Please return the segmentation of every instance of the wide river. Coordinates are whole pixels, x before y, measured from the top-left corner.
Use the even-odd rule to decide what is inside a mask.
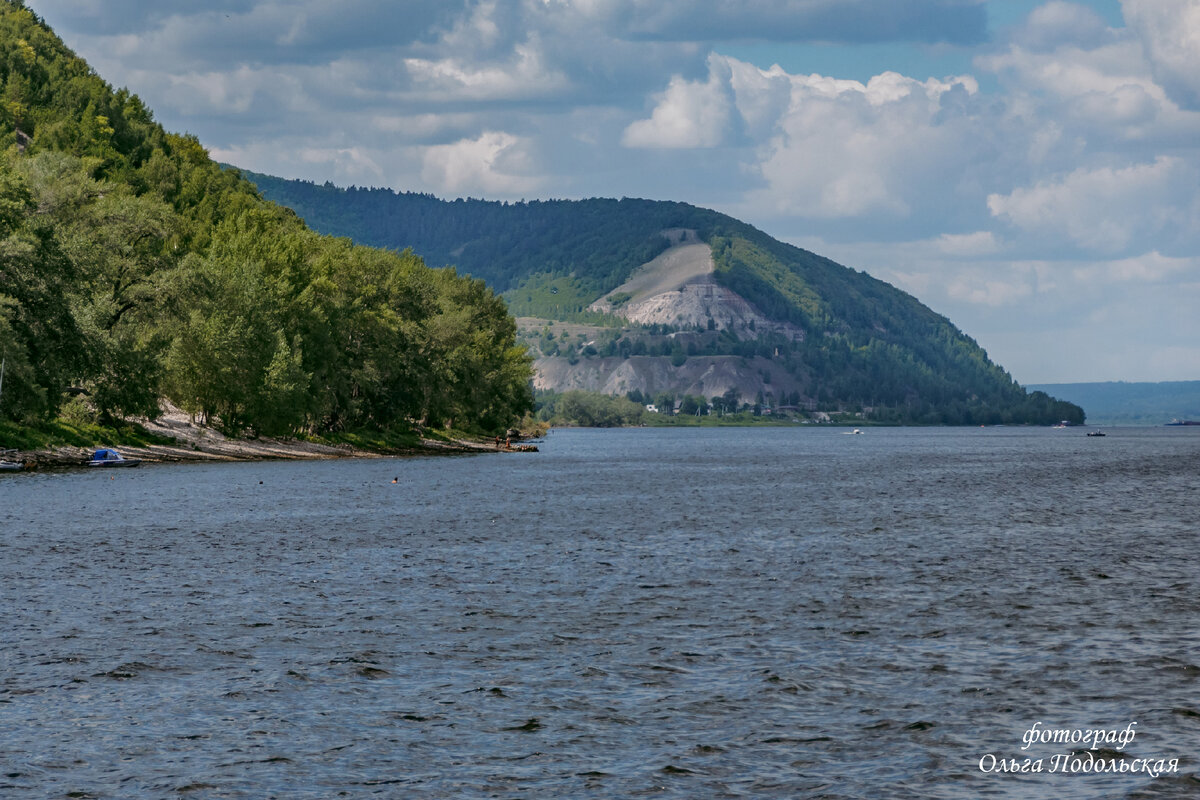
[[[555,430],[535,454],[161,466],[0,476],[0,797],[7,798],[659,798],[1143,798],[1200,797],[1200,428],[1118,428],[1097,439],[1078,429],[865,429],[796,428]]]

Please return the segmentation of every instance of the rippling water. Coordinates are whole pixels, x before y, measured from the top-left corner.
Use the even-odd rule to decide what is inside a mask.
[[[869,429],[865,435],[798,429],[555,431],[536,455],[158,466],[129,471],[8,475],[0,480],[0,795],[6,798],[642,797],[1008,798],[1192,797],[1200,794],[1200,578],[1196,502],[1200,481],[1200,429],[1114,429],[1102,440],[1076,429]],[[1122,752],[1132,758],[1181,759],[1173,775],[985,774],[979,759],[1050,756],[1071,746],[1020,747],[1033,722],[1061,729],[1124,728],[1136,720],[1137,738]]]

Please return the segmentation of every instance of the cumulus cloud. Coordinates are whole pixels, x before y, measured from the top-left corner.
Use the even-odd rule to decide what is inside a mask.
[[[1107,253],[1122,253],[1138,238],[1191,236],[1197,221],[1194,209],[1169,203],[1169,198],[1189,198],[1196,184],[1196,172],[1176,158],[1160,157],[1152,163],[1115,168],[1078,169],[1063,177],[1016,189],[1010,193],[988,195],[988,208],[994,216],[1007,220],[1019,228],[1045,236],[1065,236],[1086,250]]]
[[[1122,0],[1123,11],[1128,24],[1138,35],[1157,81],[1165,88],[1175,102],[1189,109],[1200,110],[1200,6],[1192,0]]]
[[[411,58],[404,61],[416,89],[433,94],[447,102],[463,100],[492,101],[543,96],[566,87],[568,82],[562,73],[547,68],[535,43],[523,43],[515,47],[512,59],[507,63],[477,67],[457,58],[434,60]]]
[[[907,216],[928,197],[928,186],[937,182],[953,186],[975,154],[973,145],[988,137],[967,135],[980,125],[972,101],[979,84],[969,76],[920,81],[888,71],[864,83],[818,75],[791,75],[777,66],[765,71],[740,60],[715,54],[709,58],[707,79],[696,82],[674,76],[648,119],[637,120],[626,128],[622,143],[629,147],[700,148],[728,144],[735,130],[752,145],[746,169],[760,176],[764,187],[751,194],[748,202],[790,214],[822,218],[855,217],[872,211]]]
[[[977,83],[969,77],[921,81],[886,72],[864,83],[811,75],[789,76],[789,101],[776,123],[772,137],[762,145],[757,169],[767,187],[753,193],[752,203],[768,204],[794,214],[818,218],[852,217],[874,212],[909,217],[917,207],[937,196],[945,197],[945,187],[935,195],[928,193],[929,186],[939,183],[951,190],[974,153],[968,130],[976,126],[970,100],[977,90]]]
[[[1015,39],[1025,48],[1037,51],[1053,51],[1069,45],[1085,49],[1091,49],[1110,42],[1116,38],[1116,34],[1095,11],[1085,6],[1062,0],[1052,0],[1044,5],[1033,10],[1023,25],[1015,34]]]
[[[982,69],[999,74],[1010,86],[1009,108],[1012,113],[1039,117],[1067,128],[1104,136],[1137,139],[1149,136],[1154,128],[1179,112],[1151,75],[1137,43],[1127,38],[1088,51],[1070,45],[1048,52],[1036,52],[1014,45],[1003,53],[981,57],[976,62]]]
[[[725,140],[731,120],[733,105],[730,82],[731,74],[727,60],[715,56],[710,59],[710,72],[707,82],[689,82],[678,76],[673,77],[667,89],[661,96],[650,118],[631,123],[625,131],[622,142],[629,147],[668,148],[691,148],[716,146]]]
[[[426,183],[443,193],[454,194],[477,192],[492,196],[513,197],[535,191],[540,183],[539,177],[531,174],[532,159],[527,142],[505,132],[487,131],[475,139],[465,139],[451,144],[431,146],[424,150],[422,177]]]

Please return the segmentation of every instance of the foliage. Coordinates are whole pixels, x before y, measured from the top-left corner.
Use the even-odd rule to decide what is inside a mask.
[[[360,243],[396,249],[411,247],[433,264],[455,264],[461,271],[483,279],[498,292],[507,293],[540,273],[573,280],[588,303],[623,283],[632,271],[670,246],[661,231],[680,227],[709,230],[724,216],[683,203],[630,199],[547,200],[511,203],[466,199],[445,202],[430,195],[362,187],[339,188],[329,183],[321,185],[245,172],[266,196],[295,210],[315,231],[349,237]]]
[[[82,423],[90,412],[108,426],[130,416],[156,416],[163,396],[203,419],[236,434],[318,435],[361,430],[393,431],[414,422],[488,431],[501,430],[531,408],[531,367],[503,301],[481,281],[429,268],[411,252],[382,252],[312,232],[293,212],[263,200],[251,183],[214,163],[195,138],[165,133],[137,97],[106,85],[20,2],[0,3],[0,143],[8,149],[0,157],[0,352],[7,363],[0,418],[35,425],[55,418],[67,396],[75,397],[68,414]]]
[[[518,315],[613,326],[614,317],[587,311],[588,304],[625,281],[634,269],[667,247],[666,228],[689,228],[712,247],[716,280],[748,300],[768,318],[789,323],[804,332],[803,339],[765,332],[749,342],[723,331],[689,332],[687,346],[628,328],[595,345],[595,356],[650,355],[668,357],[676,368],[694,354],[772,358],[786,374],[806,387],[806,399],[823,409],[868,408],[868,416],[889,422],[957,424],[1082,422],[1083,410],[1047,397],[1028,394],[975,343],[946,319],[892,286],[804,250],[780,242],[734,218],[685,204],[630,199],[499,203],[468,199],[446,202],[427,195],[289,181],[247,173],[270,198],[291,206],[317,229],[379,246],[411,247],[436,263],[453,263],[501,292]],[[571,364],[592,355],[585,346],[544,337],[529,341],[542,355],[566,358]],[[620,292],[612,299],[617,305],[630,299]]]
[[[545,393],[538,397],[537,414],[539,419],[556,426],[601,427],[617,427],[635,425],[641,422],[645,411],[642,406],[623,397],[616,397],[595,392],[573,390],[561,394]]]

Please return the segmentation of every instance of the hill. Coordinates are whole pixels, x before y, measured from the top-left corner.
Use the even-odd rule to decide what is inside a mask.
[[[449,265],[485,281],[505,298],[537,360],[539,388],[557,391],[579,387],[611,393],[636,392],[668,402],[696,393],[706,400],[733,391],[741,404],[850,412],[876,421],[949,424],[1040,423],[1084,419],[1083,410],[1038,392],[1028,393],[953,324],[895,287],[805,250],[783,243],[732,217],[684,203],[631,199],[550,200],[508,203],[470,199],[440,200],[430,195],[286,180],[244,171],[266,197],[295,210],[313,229],[380,247],[411,248],[432,263]]]
[[[1080,405],[1087,409],[1089,422],[1104,425],[1162,425],[1175,420],[1200,420],[1200,381],[1177,381],[1173,382],[1111,382],[1044,384],[1031,387]]]
[[[253,184],[215,164],[195,138],[166,132],[136,96],[108,85],[21,2],[0,1],[0,218],[0,350],[7,366],[0,405],[0,429],[45,423],[63,414],[80,423],[157,415],[165,397],[193,415],[235,434],[319,434],[407,427],[412,422],[501,430],[531,406],[529,358],[516,342],[516,325],[503,303],[483,282],[428,267],[413,254],[388,252],[313,233],[292,211],[263,199]]]

